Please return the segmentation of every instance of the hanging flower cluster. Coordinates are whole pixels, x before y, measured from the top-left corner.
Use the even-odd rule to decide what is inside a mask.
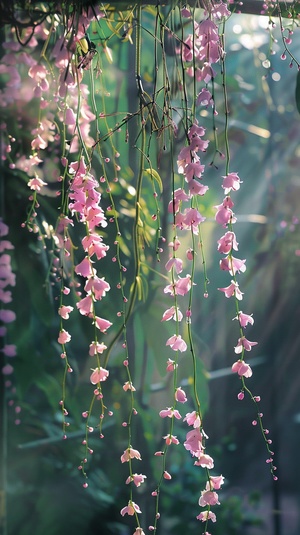
[[[16,313],[5,305],[12,303],[12,294],[8,287],[14,287],[16,283],[16,277],[12,270],[11,261],[11,255],[7,252],[14,249],[13,243],[6,238],[9,233],[9,228],[0,218],[0,301],[1,305],[0,310],[0,333],[1,351],[4,357],[2,369],[0,371],[6,378],[5,382],[5,386],[10,393],[10,398],[8,402],[9,406],[14,406],[15,402],[14,398],[15,388],[11,378],[15,367],[7,361],[17,356],[17,346],[8,342],[8,330],[7,326],[16,320]],[[15,405],[14,409],[16,417],[15,422],[16,426],[21,423],[20,416],[21,408],[19,405]]]
[[[109,115],[96,109],[94,92],[83,82],[85,70],[91,69],[91,80],[95,72],[91,67],[96,52],[94,47],[85,52],[82,43],[93,20],[98,24],[106,17],[111,21],[105,12],[96,7],[78,15],[75,28],[73,16],[60,25],[57,18],[39,25],[28,43],[28,52],[12,35],[3,46],[5,51],[0,71],[8,80],[0,92],[0,106],[4,109],[17,100],[33,108],[28,129],[31,136],[25,154],[17,147],[14,160],[11,156],[11,147],[16,141],[9,133],[8,125],[3,121],[2,128],[5,140],[2,157],[9,162],[9,167],[24,173],[30,193],[30,205],[25,226],[43,242],[45,237],[39,220],[40,196],[47,195],[59,202],[59,214],[53,227],[47,227],[51,241],[51,267],[59,293],[57,311],[59,318],[56,338],[61,347],[61,357],[64,364],[63,393],[60,402],[63,420],[63,437],[67,439],[68,417],[66,387],[68,374],[74,372],[68,353],[73,333],[67,322],[76,315],[83,321],[90,320],[93,327],[93,336],[88,342],[86,353],[94,362],[86,378],[92,386],[92,400],[88,409],[84,408],[82,416],[85,422],[84,453],[79,468],[85,479],[88,454],[94,453],[89,444],[89,434],[95,430],[90,420],[93,407],[98,403],[99,435],[103,438],[102,425],[105,414],[113,415],[104,404],[103,391],[113,375],[108,368],[109,343],[104,341],[108,330],[117,326],[107,316],[103,302],[112,288],[101,270],[101,262],[110,250],[104,231],[110,222],[115,224],[117,238],[115,242],[116,253],[111,260],[119,266],[121,275],[116,286],[120,291],[124,308],[116,314],[123,322],[113,341],[123,334],[123,342],[119,349],[126,351],[122,360],[127,376],[119,390],[129,399],[129,418],[121,424],[128,431],[128,443],[120,451],[120,462],[128,467],[128,475],[125,481],[129,494],[128,503],[120,511],[121,516],[134,516],[137,524],[134,535],[145,535],[138,518],[142,512],[133,495],[146,485],[147,476],[134,468],[143,458],[132,439],[132,415],[138,414],[134,404],[136,388],[134,370],[129,370],[129,353],[127,345],[127,323],[142,285],[141,257],[147,265],[145,219],[141,201],[142,176],[147,173],[154,182],[156,174],[150,161],[151,145],[160,108],[143,89],[139,68],[141,50],[137,53],[136,68],[140,106],[137,112],[129,113],[113,129],[106,123],[106,133],[101,137],[99,118],[102,125]],[[196,22],[187,6],[181,10],[181,15],[193,24],[192,32],[183,39],[177,39],[183,72],[193,80],[192,107],[185,98],[186,109],[180,110],[185,141],[177,153],[177,173],[172,172],[172,193],[168,208],[171,233],[168,259],[165,264],[168,282],[161,291],[170,301],[160,320],[173,326],[165,344],[170,355],[166,362],[167,375],[172,384],[172,401],[158,413],[168,431],[163,435],[163,446],[153,454],[161,461],[160,476],[152,495],[155,499],[155,520],[148,530],[155,531],[160,517],[159,500],[162,484],[174,478],[168,454],[170,449],[180,444],[175,428],[181,419],[187,426],[182,450],[189,452],[195,466],[204,469],[205,483],[197,498],[202,511],[195,517],[204,524],[204,532],[208,535],[208,521],[216,522],[217,516],[211,508],[220,504],[219,492],[224,482],[223,475],[213,475],[214,460],[207,451],[207,440],[197,388],[197,365],[192,333],[193,297],[199,286],[196,276],[197,256],[201,257],[204,274],[204,298],[208,297],[206,267],[202,237],[202,225],[206,219],[201,204],[209,188],[203,182],[205,153],[210,146],[206,131],[197,118],[198,106],[212,109],[212,121],[217,113],[215,106],[214,81],[218,64],[224,65],[226,55],[221,35],[226,18],[231,14],[226,3],[220,2],[206,8],[202,21]],[[234,350],[236,360],[231,369],[240,379],[239,401],[247,392],[258,410],[253,425],[259,424],[268,452],[272,476],[276,479],[268,430],[263,427],[259,396],[254,396],[246,384],[253,371],[244,356],[258,343],[246,338],[245,330],[254,323],[253,315],[239,309],[244,294],[239,287],[238,276],[246,271],[246,259],[237,257],[239,246],[234,229],[237,220],[231,195],[240,190],[242,182],[236,172],[229,172],[229,147],[225,149],[226,171],[222,179],[224,198],[216,207],[215,221],[225,232],[218,241],[217,249],[222,257],[219,263],[220,269],[230,275],[230,285],[218,289],[229,299],[234,298],[239,332]],[[139,118],[141,130],[135,139],[140,155],[140,170],[136,188],[126,189],[127,198],[119,204],[127,216],[132,214],[125,204],[130,196],[134,199],[135,222],[132,234],[123,238],[118,225],[118,212],[105,170],[111,159],[103,157],[101,141],[111,138],[135,117]],[[6,337],[6,324],[15,320],[15,313],[5,307],[12,299],[8,286],[15,286],[15,279],[7,252],[14,247],[4,238],[8,233],[8,227],[0,219],[0,301],[4,305],[0,313],[0,336]],[[134,254],[134,274],[128,304],[124,288],[126,267],[121,264],[120,247],[127,249],[126,238]],[[193,393],[189,397],[178,377],[183,360],[190,357],[192,362],[193,378]],[[165,88],[162,123],[173,124],[168,106],[169,90]],[[103,207],[101,185],[104,181],[107,186],[105,193],[110,202],[108,219]],[[1,350],[6,357],[15,357],[17,346],[5,343]],[[38,60],[30,52],[38,49],[39,41],[45,46]],[[154,192],[156,211],[151,221],[159,220],[159,203]],[[194,409],[184,413],[178,407],[190,402]],[[148,148],[145,142],[149,121],[152,135]],[[8,363],[1,371],[7,375],[13,373],[13,367]],[[79,243],[74,243],[74,234],[78,227],[80,231]],[[117,159],[120,155],[112,142],[110,148]],[[141,18],[136,17],[138,32],[142,27]],[[103,50],[112,59],[108,47],[104,43]],[[118,172],[122,169],[117,163],[113,170]],[[145,159],[150,162],[149,168],[145,169]],[[156,128],[161,137],[163,128]],[[128,22],[124,19],[125,35]],[[215,153],[220,153],[215,142]],[[99,66],[96,75],[102,75]],[[101,86],[101,99],[105,92]],[[145,140],[138,146],[141,137]]]

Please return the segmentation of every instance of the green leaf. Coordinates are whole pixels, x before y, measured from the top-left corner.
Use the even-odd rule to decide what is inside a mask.
[[[155,170],[151,168],[147,168],[149,169],[145,169],[145,173],[147,173],[150,177],[156,181],[159,187],[161,194],[163,191],[163,184],[160,176],[158,172]]]

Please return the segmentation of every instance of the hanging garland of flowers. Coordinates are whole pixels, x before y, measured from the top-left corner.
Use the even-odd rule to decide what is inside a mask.
[[[138,4],[121,10],[117,2],[82,5],[63,2],[58,9],[55,3],[32,2],[29,10],[15,2],[10,8],[1,5],[5,36],[0,72],[3,81],[0,92],[2,165],[6,171],[18,177],[21,195],[27,196],[27,213],[19,232],[36,235],[36,247],[43,251],[47,264],[48,276],[44,282],[54,299],[58,322],[56,349],[63,363],[61,398],[56,400],[60,406],[64,440],[68,438],[70,424],[68,398],[77,366],[72,345],[77,336],[67,325],[77,315],[90,337],[85,351],[89,364],[90,404],[81,408],[85,429],[80,469],[84,489],[89,485],[89,461],[93,451],[90,437],[96,433],[105,441],[105,424],[114,414],[106,401],[111,375],[110,362],[117,345],[125,379],[122,387],[128,414],[121,424],[126,434],[126,448],[120,451],[120,464],[128,464],[128,501],[119,513],[135,517],[134,535],[143,535],[146,529],[138,499],[138,488],[146,483],[147,475],[139,472],[138,466],[143,456],[135,442],[139,416],[135,366],[137,359],[128,332],[132,317],[147,294],[149,281],[154,273],[159,277],[161,294],[170,300],[159,321],[173,325],[165,342],[165,372],[171,385],[171,399],[156,412],[164,422],[165,435],[158,437],[160,450],[151,453],[156,457],[157,483],[148,492],[152,498],[153,522],[147,529],[154,531],[159,528],[161,492],[173,477],[169,451],[179,446],[178,429],[184,430],[183,447],[192,458],[196,470],[203,469],[206,483],[194,500],[201,506],[195,517],[203,523],[203,534],[209,535],[211,521],[215,523],[224,476],[214,472],[214,464],[205,427],[199,385],[199,356],[195,342],[194,311],[212,290],[209,283],[204,226],[211,209],[206,199],[211,186],[203,183],[208,168],[213,168],[220,181],[219,204],[213,207],[215,221],[220,227],[220,236],[215,247],[221,256],[219,267],[228,274],[228,285],[217,289],[230,301],[238,338],[229,364],[239,380],[238,400],[248,395],[254,405],[254,426],[258,426],[267,451],[267,459],[273,479],[277,479],[269,431],[265,427],[258,394],[253,393],[248,382],[253,372],[246,356],[258,343],[247,338],[254,321],[252,313],[241,311],[240,304],[245,299],[241,275],[246,271],[246,259],[238,257],[238,218],[235,214],[235,193],[244,185],[237,169],[231,163],[226,63],[226,23],[238,5],[223,2],[164,6],[157,2],[144,8]],[[11,293],[6,287],[16,284],[7,250],[12,249],[4,206],[0,227],[1,333],[4,355],[9,358],[17,355],[18,339],[14,346],[8,341],[6,325],[15,319]],[[105,83],[122,83],[114,79],[114,58],[110,44],[116,38],[134,50],[132,71],[135,98],[128,111],[114,107]],[[293,31],[284,29],[281,9],[278,5],[285,57],[300,68],[290,49]],[[190,395],[183,389],[180,370],[188,359],[192,369]],[[142,59],[150,42],[153,49],[153,71],[150,75]],[[224,136],[221,142],[215,122],[218,114],[224,114]],[[112,284],[118,289],[119,298],[114,308],[109,300]],[[204,112],[211,120],[211,131],[200,122]],[[152,188],[152,202],[145,203],[143,190]],[[2,368],[3,374],[13,377],[13,366],[9,363]],[[122,227],[127,216],[132,223],[131,231]],[[123,155],[119,150],[124,140],[128,151]],[[213,160],[206,159],[209,146]],[[167,174],[164,167],[167,153]],[[184,412],[186,402],[190,409]]]

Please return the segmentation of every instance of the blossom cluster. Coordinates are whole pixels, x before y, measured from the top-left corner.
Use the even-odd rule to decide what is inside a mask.
[[[11,261],[11,256],[6,252],[14,249],[13,244],[6,237],[9,232],[9,228],[0,218],[0,301],[1,305],[0,314],[0,341],[2,338],[1,351],[5,358],[14,358],[17,354],[17,349],[15,344],[7,343],[7,325],[15,321],[16,319],[16,315],[14,311],[4,306],[12,302],[12,294],[8,287],[14,287],[16,283],[16,277],[12,270]],[[14,370],[13,366],[7,362],[2,368],[1,372],[5,376],[11,376]],[[7,387],[12,387],[12,383],[9,377],[5,383]],[[16,414],[20,413],[21,408],[19,407],[15,407]],[[21,423],[18,417],[15,421],[16,424]],[[14,400],[10,400],[9,403],[13,404]]]
[[[210,6],[209,13],[206,13],[207,17],[199,23],[194,21],[194,32],[188,35],[184,41],[181,53],[183,61],[187,64],[186,73],[193,78],[207,85],[216,75],[212,65],[217,63],[223,57],[224,53],[221,43],[219,33],[219,29],[217,23],[230,15],[228,8],[226,3],[221,2]],[[214,106],[214,100],[210,91],[205,86],[199,93],[196,100],[196,105],[209,106]],[[184,17],[190,18],[192,13],[186,8],[181,11]]]
[[[236,274],[246,272],[246,259],[241,259],[233,256],[233,251],[238,251],[238,244],[236,236],[232,229],[236,219],[233,210],[234,203],[231,198],[230,193],[239,190],[241,182],[239,176],[235,171],[223,176],[222,187],[225,193],[225,197],[220,205],[215,206],[216,212],[215,219],[226,231],[224,235],[218,240],[218,253],[225,255],[220,261],[220,269],[229,273],[232,278],[230,285],[226,287],[219,288],[224,294],[226,298],[234,297],[237,303],[243,299],[243,294],[236,279]],[[244,351],[251,351],[252,347],[258,344],[256,342],[252,342],[245,337],[244,330],[248,324],[253,325],[254,321],[252,315],[245,313],[238,309],[238,314],[234,319],[238,320],[241,334],[234,349],[235,353],[242,357],[232,365],[232,371],[238,374],[239,376],[248,378],[252,376],[252,371],[250,366],[244,360]]]

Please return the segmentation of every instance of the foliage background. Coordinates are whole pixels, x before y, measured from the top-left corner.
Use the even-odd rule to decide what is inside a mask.
[[[297,448],[300,439],[299,374],[299,259],[299,190],[300,124],[295,101],[296,70],[280,59],[280,52],[271,57],[271,69],[267,69],[261,64],[269,55],[270,44],[266,18],[233,15],[227,25],[227,64],[232,162],[244,183],[236,198],[241,256],[247,258],[247,270],[244,282],[248,311],[254,312],[255,322],[250,338],[260,342],[252,361],[255,374],[251,380],[252,390],[262,395],[265,423],[272,432],[279,480],[274,484],[265,465],[265,451],[259,435],[252,426],[253,408],[247,401],[237,402],[238,383],[229,371],[235,338],[231,305],[216,288],[226,286],[225,275],[219,270],[216,243],[219,236],[210,206],[220,203],[220,176],[224,173],[221,160],[217,162],[218,170],[209,166],[211,153],[206,154],[206,174],[211,193],[203,210],[208,219],[204,226],[204,239],[210,282],[208,299],[203,299],[203,291],[197,287],[198,311],[192,317],[198,352],[204,363],[202,374],[202,402],[207,409],[205,426],[216,461],[216,467],[227,479],[215,533],[225,535],[273,533],[277,535],[298,535],[300,529]],[[8,492],[8,535],[61,535],[68,530],[75,535],[114,534],[126,535],[132,531],[120,519],[119,511],[127,499],[124,481],[127,475],[117,460],[126,446],[126,437],[122,427],[124,404],[122,396],[123,370],[118,367],[122,357],[118,343],[113,351],[110,387],[105,393],[114,414],[102,442],[94,438],[94,453],[89,464],[89,488],[84,490],[77,467],[80,461],[84,424],[80,415],[91,395],[88,380],[90,363],[85,359],[90,330],[84,318],[72,320],[70,330],[75,341],[71,358],[75,372],[70,379],[68,405],[72,425],[68,441],[61,441],[61,413],[58,406],[63,371],[57,337],[55,289],[44,285],[49,259],[31,234],[19,228],[25,218],[28,197],[24,177],[5,168],[4,213],[15,249],[12,259],[18,282],[13,295],[18,320],[10,328],[10,337],[18,342],[18,356],[15,362],[15,379],[22,406],[21,425],[15,426],[14,405],[8,409],[7,466]],[[143,456],[142,471],[148,475],[147,485],[142,489],[139,504],[151,521],[150,493],[155,484],[157,468],[153,461],[153,452],[163,432],[164,421],[158,426],[154,416],[167,399],[168,385],[164,378],[166,326],[156,327],[167,302],[162,293],[163,281],[153,273],[144,302],[139,302],[129,326],[128,342],[135,361],[134,383],[138,388],[139,417],[135,440],[136,447],[149,453]],[[195,520],[201,477],[197,482],[190,458],[178,447],[173,457],[173,480],[165,485],[163,503],[168,510],[160,530],[165,534],[199,533],[199,525]],[[115,61],[110,65],[102,58],[104,83],[111,98],[105,98],[106,111],[138,109],[133,70],[133,51],[131,45],[116,38],[110,41]],[[118,136],[119,153],[126,153],[123,180],[113,193],[122,207],[123,252],[130,282],[133,267],[130,263],[130,239],[132,228],[131,189],[134,185],[136,157],[131,145],[137,133],[130,122],[130,142],[126,145],[123,133]],[[106,301],[107,317],[116,313],[116,276],[108,260],[102,271],[111,270],[111,293]],[[161,155],[160,172],[165,187],[161,202],[164,207],[168,201],[168,173],[171,153]],[[151,48],[145,35],[142,62],[144,79],[153,77]],[[143,209],[151,214],[154,210],[152,190],[146,185],[143,190]],[[51,220],[51,205],[46,198],[41,201],[41,209]],[[220,112],[217,121],[221,147],[224,123]],[[146,247],[147,265],[157,268],[154,257]],[[295,31],[292,49],[297,56],[300,38]],[[210,119],[204,112],[201,122],[209,131]],[[190,371],[187,366],[181,380],[188,385]],[[28,125],[32,122],[34,110],[28,109]],[[280,73],[280,82],[272,79],[273,73]],[[162,215],[163,231],[166,223],[165,211]]]

